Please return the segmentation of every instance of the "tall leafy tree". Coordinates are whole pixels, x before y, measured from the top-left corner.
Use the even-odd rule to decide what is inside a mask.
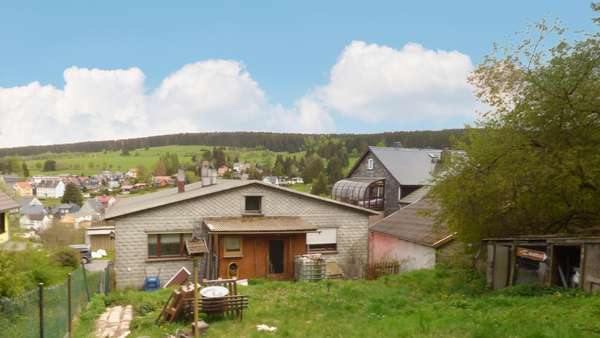
[[[322,195],[327,194],[328,190],[327,185],[327,180],[324,174],[320,173],[314,182],[311,188],[311,193],[317,195]]]
[[[491,108],[489,112],[482,114],[476,128],[471,130],[456,144],[466,152],[443,159],[446,169],[432,191],[442,206],[438,218],[445,221],[466,241],[478,241],[481,237],[523,234],[571,233],[591,230],[600,224],[600,86],[600,39],[597,33],[570,44],[559,38],[557,44],[547,46],[548,37],[562,32],[561,28],[552,28],[541,22],[537,27],[537,36],[523,41],[517,48],[497,51],[480,65],[470,78],[479,98]]]
[[[62,203],[72,203],[76,204],[80,206],[83,204],[83,196],[78,186],[72,183],[68,183],[65,188],[65,191],[61,200]]]
[[[46,172],[51,171],[56,171],[57,164],[55,160],[46,160],[43,165],[43,169],[42,170]]]
[[[30,173],[27,165],[25,161],[23,161],[22,166],[22,173],[23,177],[27,178],[28,177],[30,176]]]

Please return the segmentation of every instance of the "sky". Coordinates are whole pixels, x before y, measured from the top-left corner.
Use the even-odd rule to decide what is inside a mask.
[[[431,130],[462,127],[473,122],[482,105],[476,101],[466,77],[491,50],[493,41],[505,45],[515,40],[515,33],[544,18],[557,18],[571,30],[595,31],[589,1],[533,0],[523,1],[227,1],[0,1],[0,147],[125,138],[183,132],[212,131],[245,131],[365,133],[404,130]]]

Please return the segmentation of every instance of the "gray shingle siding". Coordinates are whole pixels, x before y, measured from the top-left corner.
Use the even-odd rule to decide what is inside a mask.
[[[374,154],[370,150],[363,158],[361,162],[357,165],[352,173],[350,173],[349,177],[360,178],[366,177],[371,178],[385,178],[385,191],[384,212],[386,216],[399,209],[398,203],[400,186],[397,181]],[[369,159],[373,159],[373,169],[368,169],[368,163]]]
[[[160,270],[161,282],[165,283],[182,265],[191,268],[190,261],[147,262],[147,232],[191,232],[193,225],[205,217],[240,216],[244,210],[244,196],[253,194],[262,195],[262,211],[265,216],[299,216],[305,221],[320,228],[338,228],[337,241],[338,253],[334,255],[327,255],[326,258],[338,262],[350,277],[361,276],[363,265],[367,263],[369,215],[360,211],[288,192],[259,185],[253,185],[229,190],[198,198],[139,212],[114,219],[115,227],[116,275],[117,287],[142,287],[145,267],[150,276]]]

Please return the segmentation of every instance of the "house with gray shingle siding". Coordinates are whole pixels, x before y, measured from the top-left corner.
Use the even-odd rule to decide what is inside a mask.
[[[309,252],[319,252],[327,260],[337,263],[348,277],[359,277],[368,259],[368,235],[370,218],[379,216],[377,212],[356,206],[255,181],[243,180],[220,180],[214,184],[200,182],[135,197],[122,198],[106,211],[105,220],[115,227],[115,267],[117,287],[141,287],[146,273],[150,275],[160,274],[160,278],[163,283],[184,266],[191,271],[191,262],[184,254],[185,241],[191,238],[194,231],[208,243],[210,260],[205,259],[201,264],[202,278],[225,278],[234,275],[240,278],[265,277],[279,279],[289,279],[293,274],[293,255]]]
[[[418,189],[432,183],[434,170],[442,155],[442,150],[436,149],[427,149],[405,148],[397,145],[393,147],[378,147],[370,146],[348,173],[346,178],[336,182],[332,190],[332,195],[334,199],[376,210],[382,210],[387,216],[400,208],[399,201]]]

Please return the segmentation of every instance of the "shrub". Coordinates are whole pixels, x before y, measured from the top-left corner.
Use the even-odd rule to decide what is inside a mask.
[[[52,256],[53,260],[58,264],[64,267],[70,267],[75,269],[79,266],[80,256],[79,252],[69,247],[65,247],[55,252]]]

